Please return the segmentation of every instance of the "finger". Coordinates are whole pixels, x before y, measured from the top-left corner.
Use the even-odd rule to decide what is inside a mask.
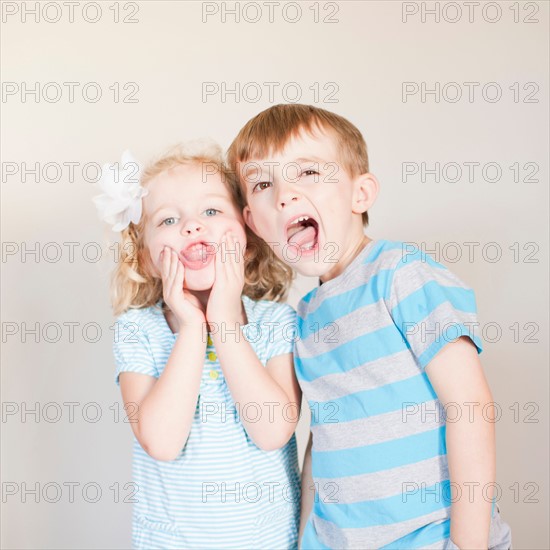
[[[169,266],[170,258],[169,249],[165,246],[163,249],[162,253],[161,264],[161,274],[163,281],[165,280],[168,274],[169,270]]]
[[[235,247],[237,251],[238,263],[243,265],[244,261],[244,249],[243,244],[237,234],[233,233],[233,239]]]
[[[165,256],[166,256],[165,271],[165,281],[167,288],[171,287],[173,281],[172,272],[172,267],[173,261],[172,250],[168,247],[166,247]]]
[[[225,243],[225,234],[221,239],[219,247],[215,255],[215,283],[220,283],[224,277],[224,268],[222,259],[224,254],[226,250]]]
[[[229,233],[228,238],[228,246],[232,253],[231,254],[228,269],[234,277],[238,272],[239,265],[238,250],[238,245],[236,241],[233,233]]]
[[[240,240],[240,236],[233,232],[233,238],[237,252],[238,256],[237,260],[234,267],[234,278],[240,287],[241,293],[244,286],[245,274],[244,248],[243,244]]]
[[[183,292],[184,274],[184,269],[183,265],[179,259],[177,261],[177,265],[174,282],[174,289],[175,289],[179,292]]]
[[[224,276],[226,281],[230,276],[232,272],[232,265],[234,261],[234,257],[229,234],[227,232],[224,236],[223,240],[224,253],[222,257],[223,271]]]
[[[175,277],[179,259],[176,252],[172,249],[169,250],[171,250],[171,254],[170,273],[169,272],[170,279],[173,285]]]
[[[167,303],[167,304],[171,302],[171,289],[170,285],[166,282],[163,282],[162,288],[163,298],[165,303]]]
[[[234,259],[231,264],[232,268],[233,275],[236,277],[240,277],[240,274],[243,269],[243,265],[244,263],[241,250],[241,245],[236,234],[231,232],[230,237],[231,248],[235,250],[235,255]]]
[[[224,265],[226,281],[229,282],[231,278],[234,274],[234,264],[235,262],[234,247],[232,242],[230,233],[226,234],[225,248],[226,252]]]
[[[176,252],[168,246],[169,252],[169,258],[170,256],[167,278],[167,287],[169,295],[173,298],[177,294],[178,290],[176,283],[176,276],[179,260]]]
[[[171,284],[169,277],[170,265],[170,257],[171,255],[168,247],[163,248],[162,269],[161,274],[162,278],[163,294],[165,298],[169,295]]]
[[[184,286],[187,274],[186,269],[183,263],[183,262],[180,261],[182,277],[182,290]]]
[[[243,249],[242,244],[239,237],[236,233],[232,233],[232,235],[234,243],[237,253],[237,259],[239,264],[241,264],[243,260]]]

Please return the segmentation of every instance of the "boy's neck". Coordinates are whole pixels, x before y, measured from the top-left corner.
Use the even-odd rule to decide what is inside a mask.
[[[331,280],[343,273],[345,270],[362,251],[368,243],[372,241],[369,237],[363,234],[356,242],[352,244],[347,252],[343,254],[337,264],[327,273],[320,277],[320,285]]]

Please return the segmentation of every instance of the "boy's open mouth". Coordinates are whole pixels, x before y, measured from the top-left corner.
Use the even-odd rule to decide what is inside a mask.
[[[287,242],[304,250],[312,250],[318,243],[318,224],[316,220],[307,215],[302,215],[293,220],[286,228],[287,236]]]

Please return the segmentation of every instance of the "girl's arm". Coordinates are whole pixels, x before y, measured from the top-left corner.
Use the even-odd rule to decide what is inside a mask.
[[[427,374],[441,404],[453,403],[453,421],[446,422],[446,438],[450,478],[452,483],[453,502],[451,506],[451,539],[460,548],[488,548],[488,544],[493,492],[492,488],[495,481],[495,426],[489,415],[494,410],[491,406],[485,407],[488,403],[492,403],[493,399],[481,366],[476,348],[468,337],[463,337],[446,345],[426,367]],[[459,413],[454,413],[457,404]],[[460,488],[461,494],[457,492],[456,486]]]
[[[258,358],[254,350],[241,331],[239,323],[242,318],[242,307],[241,295],[244,283],[244,262],[241,246],[237,235],[229,231],[222,238],[215,260],[215,281],[208,302],[206,316],[208,322],[223,329],[212,332],[212,340],[234,402],[239,404],[239,416],[249,436],[260,449],[267,450],[278,449],[286,443],[294,432],[298,421],[301,402],[301,392],[294,371],[292,353],[285,353],[277,355],[268,360],[265,367]]]
[[[259,448],[267,451],[277,449],[286,444],[295,430],[299,416],[301,401],[301,391],[294,373],[293,358],[291,353],[279,355],[269,359],[265,368],[239,328],[234,335],[228,334],[220,335],[225,331],[218,331],[212,334],[212,340],[234,402],[238,404],[239,416],[249,436]],[[239,323],[218,321],[220,326],[236,327]]]
[[[189,435],[197,403],[206,347],[202,334],[202,326],[182,326],[164,370],[158,379],[142,374],[131,372],[122,372],[119,379],[123,399],[125,406],[129,403],[137,404],[137,412],[131,425],[136,438],[144,450],[155,459],[167,461],[175,459],[185,444]]]
[[[203,334],[204,314],[197,299],[184,290],[185,269],[176,252],[166,246],[162,253],[162,282],[164,299],[174,316],[179,333],[163,372],[157,380],[146,375],[134,373],[124,373],[119,376],[124,403],[136,403],[138,407],[137,422],[131,424],[137,440],[149,455],[158,460],[174,460],[182,450],[188,438],[196,408],[205,356],[206,342]]]
[[[310,432],[309,438],[304,457],[301,480],[301,508],[299,532],[299,546],[301,549],[301,543],[305,528],[312,509],[315,496],[315,489],[312,476],[311,451],[312,443],[312,436]]]

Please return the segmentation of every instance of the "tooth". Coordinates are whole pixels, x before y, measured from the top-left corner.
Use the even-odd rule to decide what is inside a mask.
[[[307,221],[309,218],[309,216],[302,216],[293,221],[291,225],[294,225],[299,223],[303,221]]]

